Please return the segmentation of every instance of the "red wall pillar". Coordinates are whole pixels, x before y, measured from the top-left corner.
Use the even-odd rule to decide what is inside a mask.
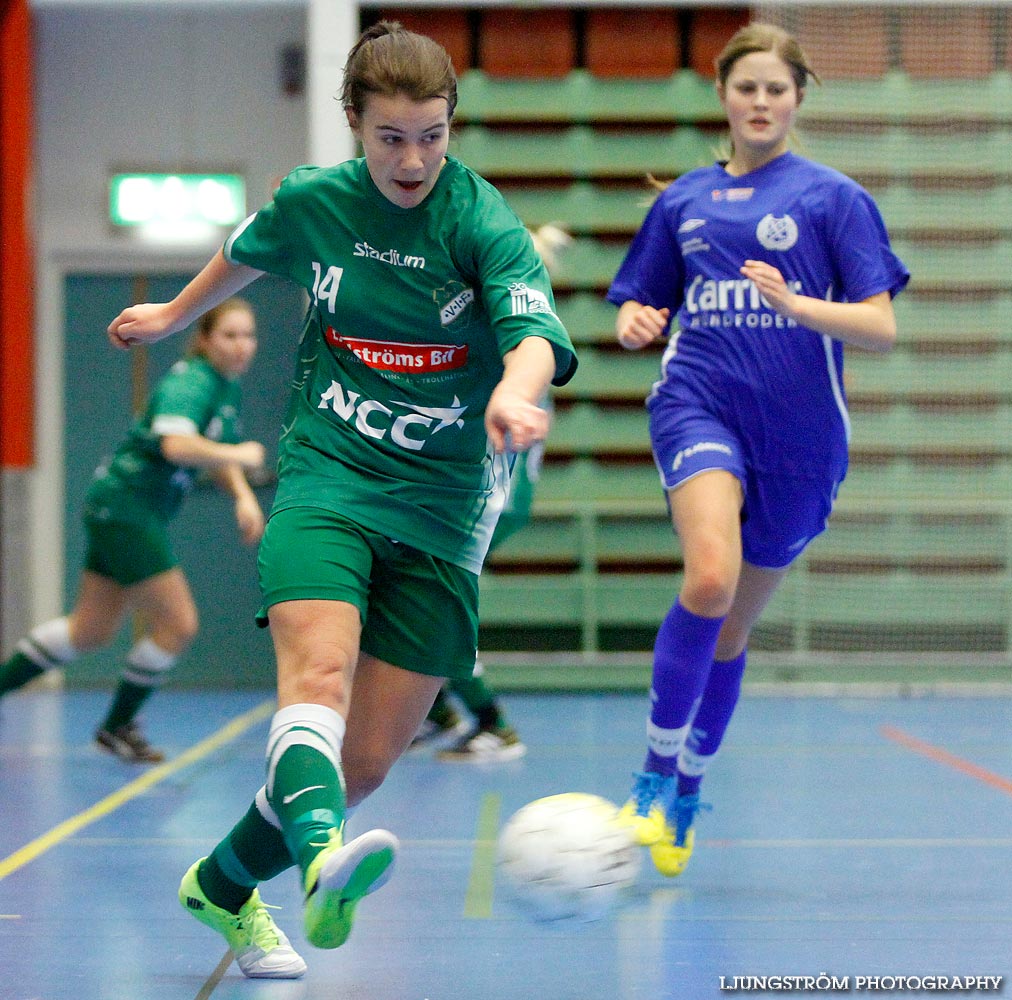
[[[34,463],[34,276],[31,216],[33,110],[31,17],[27,0],[2,0],[0,26],[0,466],[24,468]]]

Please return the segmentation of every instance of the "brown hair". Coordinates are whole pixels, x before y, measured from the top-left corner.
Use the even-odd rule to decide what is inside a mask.
[[[438,97],[446,98],[451,119],[457,103],[457,80],[449,54],[434,39],[406,30],[399,22],[381,20],[364,32],[351,50],[345,67],[341,98],[342,106],[362,116],[368,94],[392,96],[402,93],[415,101],[423,101]]]
[[[240,297],[230,297],[203,314],[197,322],[196,329],[187,342],[185,353],[187,357],[199,356],[206,357],[206,353],[203,344],[225,314],[235,310],[245,311],[252,316],[254,315],[252,307],[246,300]]]
[[[810,77],[819,83],[819,78],[812,68],[798,41],[790,34],[778,26],[763,22],[753,22],[735,32],[714,61],[718,83],[725,85],[735,63],[744,56],[756,52],[771,52],[789,66],[798,91],[804,90]]]

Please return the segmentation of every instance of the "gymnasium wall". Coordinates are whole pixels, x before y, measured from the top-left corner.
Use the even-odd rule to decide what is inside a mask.
[[[3,649],[7,651],[27,628],[63,610],[66,540],[60,527],[81,501],[65,489],[66,424],[82,415],[63,411],[65,385],[73,381],[73,343],[104,337],[104,326],[66,328],[75,306],[64,299],[68,275],[111,274],[133,277],[196,271],[211,254],[223,235],[215,232],[200,242],[156,247],[108,221],[108,177],[119,169],[234,170],[245,174],[249,210],[268,200],[276,180],[307,158],[306,96],[286,72],[285,51],[300,52],[305,42],[307,14],[303,3],[237,4],[34,3],[32,7],[35,181],[26,195],[35,250],[36,368],[35,456],[30,469],[4,469]]]
[[[1009,504],[1012,461],[1006,434],[1012,337],[1008,336],[1008,175],[1000,167],[1010,125],[1009,5],[987,3],[960,20],[956,6],[929,5],[948,22],[907,17],[918,5],[888,9],[866,4],[771,4],[815,49],[816,65],[830,67],[805,126],[810,152],[869,183],[916,274],[898,309],[906,342],[883,364],[854,363],[855,462],[839,521],[774,604],[759,645],[795,663],[852,651],[902,656],[902,672],[939,650],[1007,661],[1012,622]],[[428,5],[402,2],[361,5],[362,21],[389,14],[441,39],[454,56],[462,84],[454,151],[501,186],[528,222],[563,222],[577,237],[558,280],[560,310],[582,348],[582,376],[557,399],[558,416],[533,524],[495,556],[482,584],[488,648],[602,651],[644,650],[675,588],[680,565],[651,468],[641,402],[658,358],[617,352],[611,341],[612,310],[600,297],[645,209],[645,172],[669,177],[711,158],[722,129],[709,73],[714,53],[751,8],[739,5]],[[306,158],[308,99],[285,76],[283,53],[305,43],[308,13],[302,3],[84,4],[49,1],[35,8],[36,150],[35,222],[39,249],[39,393],[70,407],[74,340],[103,337],[94,302],[67,302],[102,279],[184,275],[202,264],[212,246],[152,249],[114,230],[106,221],[106,181],[110,168],[237,169],[246,175],[251,209],[268,197],[276,179]],[[2,639],[7,649],[27,627],[61,610],[74,574],[72,537],[53,548],[45,526],[72,522],[78,497],[63,492],[69,413],[61,403],[40,407],[40,460],[29,487],[14,501],[33,512],[40,537],[13,608],[5,597]],[[290,365],[287,344],[273,338],[262,364]],[[905,48],[903,24],[921,28],[921,45]],[[214,592],[196,564],[197,587],[212,600]],[[225,661],[206,680],[231,676]],[[85,329],[67,320],[93,315]]]

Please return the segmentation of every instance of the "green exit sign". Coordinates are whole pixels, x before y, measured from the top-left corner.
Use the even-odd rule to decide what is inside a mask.
[[[115,175],[110,179],[110,218],[114,224],[124,226],[139,226],[155,224],[186,224],[199,223],[231,227],[246,216],[245,184],[241,174],[183,174],[125,173]]]

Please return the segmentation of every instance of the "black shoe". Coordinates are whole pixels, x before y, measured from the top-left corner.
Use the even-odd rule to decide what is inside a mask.
[[[165,753],[152,747],[140,731],[134,721],[111,732],[103,728],[95,732],[95,741],[98,747],[125,761],[132,763],[159,763],[165,760]]]

